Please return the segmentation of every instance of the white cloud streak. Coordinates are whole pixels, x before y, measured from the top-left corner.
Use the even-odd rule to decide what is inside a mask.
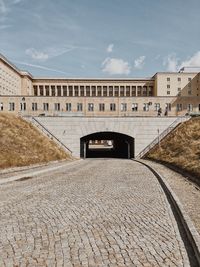
[[[174,72],[178,71],[178,59],[175,54],[169,54],[165,59],[164,57],[163,66],[165,66],[167,71]]]
[[[111,75],[128,75],[130,73],[131,69],[131,67],[128,62],[127,62],[122,59],[114,58],[107,58],[103,61],[102,65],[103,69],[102,71],[107,73]]]
[[[44,66],[33,64],[28,63],[24,62],[18,61],[13,60],[13,62],[18,64],[31,67],[40,69],[44,70],[51,71],[63,74],[67,75],[66,74],[68,73],[63,72],[63,71],[51,68],[46,67]]]
[[[4,0],[0,0],[0,14],[5,15],[8,11],[8,9],[5,4]]]
[[[114,44],[109,44],[108,48],[107,46],[107,51],[108,53],[112,53],[113,52]]]
[[[137,69],[142,69],[143,68],[145,63],[145,59],[146,57],[145,56],[141,56],[135,60],[134,63],[134,67]]]

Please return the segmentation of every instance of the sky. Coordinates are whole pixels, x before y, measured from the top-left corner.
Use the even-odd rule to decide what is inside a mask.
[[[0,0],[0,53],[4,55],[20,69],[29,71],[33,76],[58,77],[82,77],[116,78],[149,77],[160,71],[178,71],[182,66],[200,67],[200,0],[94,0]]]

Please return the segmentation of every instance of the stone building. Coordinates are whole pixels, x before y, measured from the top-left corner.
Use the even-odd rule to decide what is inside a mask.
[[[96,78],[91,79],[51,78],[41,78],[33,77],[30,73],[20,70],[2,55],[0,55],[0,112],[8,112],[23,115],[37,116],[41,114],[47,116],[87,116],[91,117],[100,116],[102,117],[107,116],[112,117],[157,116],[159,108],[163,109],[161,115],[173,116],[182,115],[193,112],[200,112],[200,72],[158,72],[153,77],[147,78],[100,79]]]

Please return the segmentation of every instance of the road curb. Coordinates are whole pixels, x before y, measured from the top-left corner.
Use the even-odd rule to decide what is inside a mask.
[[[144,165],[145,166],[153,172],[153,173],[157,178],[163,189],[165,193],[168,197],[171,203],[170,203],[175,210],[178,217],[182,225],[189,242],[195,254],[196,260],[197,261],[199,266],[200,266],[200,236],[195,227],[192,221],[187,213],[184,209],[183,206],[178,198],[171,188],[170,186],[162,175],[157,172],[154,168],[143,162],[139,160],[133,160],[137,162]]]

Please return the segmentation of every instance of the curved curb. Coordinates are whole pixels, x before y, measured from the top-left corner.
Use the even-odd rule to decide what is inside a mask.
[[[159,174],[156,170],[147,164],[141,161],[133,159],[135,161],[145,166],[152,171],[155,176],[156,176],[164,191],[169,198],[173,207],[175,210],[184,229],[186,235],[191,246],[192,247],[195,254],[196,259],[200,267],[200,236],[195,227],[192,221],[189,216],[184,209],[183,206],[180,201],[167,182],[163,176]]]

